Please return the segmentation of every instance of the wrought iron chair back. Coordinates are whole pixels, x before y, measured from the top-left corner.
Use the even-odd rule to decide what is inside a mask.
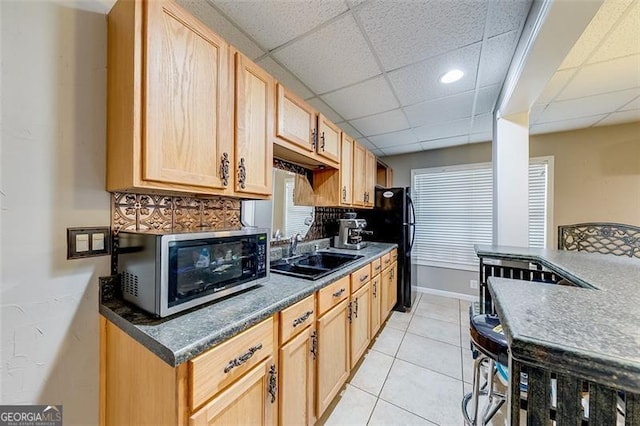
[[[565,250],[582,251],[640,258],[640,227],[632,225],[614,223],[598,222],[567,225],[558,226],[558,250]]]

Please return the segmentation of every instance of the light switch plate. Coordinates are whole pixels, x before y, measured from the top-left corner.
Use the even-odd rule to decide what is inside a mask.
[[[111,234],[110,227],[88,227],[84,228],[67,228],[67,259],[73,259],[109,255],[111,251]]]

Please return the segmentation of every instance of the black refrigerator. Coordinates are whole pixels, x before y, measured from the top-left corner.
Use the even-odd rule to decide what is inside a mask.
[[[411,308],[416,297],[417,287],[417,266],[412,260],[412,249],[415,236],[415,210],[410,195],[410,187],[400,188],[376,188],[374,209],[362,214],[368,222],[367,229],[373,232],[368,238],[374,241],[396,243],[398,247],[398,272],[397,276],[398,300],[394,310],[404,312]]]

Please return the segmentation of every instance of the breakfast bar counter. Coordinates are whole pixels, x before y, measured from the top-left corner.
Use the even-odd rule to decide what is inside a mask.
[[[640,260],[633,258],[590,253],[498,246],[476,246],[476,253],[485,263],[488,259],[534,263],[570,282],[574,286],[556,285],[495,277],[488,277],[487,284],[509,344],[511,363],[551,372],[559,377],[569,377],[608,389],[608,394],[614,399],[617,391],[627,392],[627,424],[640,424],[640,406],[637,395],[640,391]],[[592,411],[598,406],[592,402]]]

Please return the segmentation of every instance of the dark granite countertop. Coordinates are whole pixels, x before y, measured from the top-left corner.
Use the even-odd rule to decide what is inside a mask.
[[[540,365],[558,372],[572,374],[635,393],[640,393],[640,261],[631,258],[591,253],[495,246],[476,246],[478,257],[508,260],[537,262],[573,283],[579,287],[561,286],[492,277],[488,281],[488,286],[508,339],[512,355],[518,360]]]
[[[269,281],[244,292],[203,306],[203,307],[162,319],[154,318],[137,308],[112,295],[103,295],[99,308],[100,313],[171,366],[180,365],[219,343],[228,339],[279,311],[301,300],[338,279],[350,274],[367,263],[395,248],[397,244],[378,243],[370,242],[366,248],[357,251],[332,249],[329,251],[363,255],[363,258],[323,278],[313,281],[271,273]]]

